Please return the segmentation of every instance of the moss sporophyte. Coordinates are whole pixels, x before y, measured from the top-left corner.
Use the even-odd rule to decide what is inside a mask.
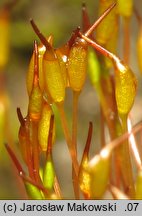
[[[52,35],[45,37],[38,28],[33,19],[30,20],[33,30],[40,39],[40,45],[34,40],[34,48],[27,73],[26,80],[29,103],[26,117],[24,118],[19,107],[17,110],[18,118],[20,123],[19,136],[19,146],[27,171],[25,172],[10,145],[5,146],[14,163],[22,179],[29,198],[34,199],[64,199],[64,195],[62,192],[62,187],[57,174],[56,165],[54,161],[54,153],[53,149],[57,142],[56,137],[57,124],[56,119],[57,112],[59,114],[62,128],[69,153],[72,166],[72,182],[74,193],[74,198],[79,199],[103,199],[107,193],[111,198],[118,199],[141,199],[142,187],[142,171],[141,160],[142,156],[136,143],[130,139],[130,135],[135,135],[138,131],[142,130],[142,123],[138,124],[129,131],[128,126],[128,120],[131,127],[130,115],[130,111],[134,103],[137,90],[137,79],[129,65],[129,46],[130,28],[129,30],[130,19],[133,14],[133,1],[125,1],[125,5],[119,0],[115,1],[113,0],[105,1],[99,0],[99,18],[91,25],[85,3],[82,7],[83,30],[78,27],[74,30],[69,40],[62,46],[58,48],[54,48]],[[78,123],[79,119],[78,115],[79,99],[86,83],[88,76],[97,95],[101,109],[101,146],[99,152],[90,158],[90,149],[93,133],[93,123],[90,121],[86,144],[82,154],[81,161],[78,153]],[[117,44],[118,40],[119,20],[123,16],[124,26],[124,55],[122,61],[118,56]],[[73,95],[72,116],[72,128],[70,129],[65,110],[66,103],[65,102],[67,89],[70,89]],[[142,37],[140,33],[138,41],[138,49],[141,45]],[[106,133],[110,138],[110,143],[106,145]],[[139,49],[137,58],[141,58]],[[134,172],[134,165],[137,169],[136,175]],[[132,157],[134,157],[134,164],[132,165]],[[139,21],[140,16],[135,12]]]

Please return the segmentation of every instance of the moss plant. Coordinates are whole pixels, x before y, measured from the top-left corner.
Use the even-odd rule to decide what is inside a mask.
[[[141,122],[131,129],[131,135],[128,127],[128,123],[130,111],[134,103],[138,85],[136,76],[129,66],[130,31],[129,27],[133,9],[133,1],[127,1],[125,6],[121,0],[99,1],[99,17],[91,26],[85,3],[83,5],[82,10],[83,30],[78,27],[74,30],[68,42],[58,48],[54,48],[52,36],[44,37],[32,18],[30,21],[33,29],[40,40],[40,45],[34,40],[34,47],[27,75],[27,90],[29,99],[29,103],[26,117],[23,117],[20,108],[17,108],[17,113],[20,124],[19,135],[19,145],[21,154],[27,169],[26,173],[16,156],[17,155],[7,143],[6,148],[14,163],[24,184],[29,198],[36,199],[64,199],[64,195],[55,168],[53,153],[53,149],[56,144],[56,114],[53,107],[55,106],[59,113],[64,136],[69,152],[72,165],[72,183],[74,191],[74,198],[79,199],[103,199],[108,191],[110,197],[116,199],[134,199],[141,198],[142,178],[141,153],[135,142],[129,138],[142,129]],[[99,153],[90,158],[90,147],[93,134],[93,123],[89,122],[88,136],[86,140],[86,144],[80,161],[78,154],[78,109],[80,96],[83,90],[88,76],[97,94],[101,109],[101,137],[102,143]],[[67,88],[71,89],[73,95],[72,118],[72,129],[70,131],[65,109],[65,101]],[[124,23],[124,48],[123,59],[119,59],[117,48],[119,20],[122,15]],[[110,139],[110,143],[106,145],[106,135],[104,127],[108,129]],[[137,169],[137,173],[135,175],[132,165],[132,158],[134,158]],[[138,20],[142,20],[136,11],[136,13]],[[140,47],[140,43],[142,39],[139,39],[138,44]],[[138,56],[140,61],[140,50]],[[129,127],[131,123],[129,120]]]

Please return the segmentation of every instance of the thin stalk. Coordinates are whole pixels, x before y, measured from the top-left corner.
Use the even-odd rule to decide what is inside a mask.
[[[8,144],[5,144],[6,149],[9,154],[11,158],[19,173],[19,174],[23,173],[21,174],[25,174],[25,173],[20,163],[15,154]]]
[[[59,199],[62,199],[62,196],[60,186],[56,175],[55,174],[54,184],[54,188],[55,192]]]
[[[79,188],[78,179],[78,175],[77,177],[74,169],[73,164],[72,165],[72,179],[74,191],[75,197],[75,199],[79,199],[80,197]]]
[[[29,136],[27,134],[26,132],[26,134],[27,140],[26,138],[27,142],[26,144],[28,145],[25,146],[27,154],[27,163],[29,175],[31,178],[32,179],[34,179],[34,167],[32,155],[32,149],[31,144],[29,138]]]
[[[52,144],[53,135],[54,119],[54,115],[51,115],[50,121],[50,125],[48,139],[48,145],[46,155],[46,159],[47,159],[49,155],[51,158],[52,163],[53,163],[52,154],[52,146],[53,142]],[[61,194],[61,190],[59,184],[56,174],[55,173],[54,182],[54,188],[55,192],[59,199],[63,198],[62,197]]]
[[[77,126],[78,120],[77,122],[78,116],[78,101],[80,92],[77,92],[73,91],[73,110],[72,125],[72,145],[74,146],[76,157],[77,159]],[[73,166],[72,167],[72,175],[73,179],[74,191],[76,191],[76,195],[75,193],[76,199],[79,199],[79,192],[78,179],[75,174]]]
[[[46,196],[50,193],[48,191],[43,185],[36,182],[31,179],[24,174],[22,172],[20,176],[24,181],[25,182],[27,182],[33,185],[39,189],[39,190],[43,191],[43,192]]]
[[[129,138],[130,145],[131,151],[133,156],[138,170],[142,168],[142,163],[140,155],[138,150],[136,141],[134,136],[132,132],[132,125],[130,117],[130,115],[127,120],[128,130],[129,134],[130,132],[132,133]]]
[[[109,188],[110,191],[114,199],[126,199],[126,200],[130,198],[126,196],[128,195],[126,195],[120,190],[116,187],[111,185]]]
[[[110,117],[110,113],[111,111],[106,99],[106,98],[102,89],[99,83],[96,87],[96,89],[100,102],[102,110],[103,113],[107,123],[108,127],[111,140],[115,139],[116,137],[116,133],[115,128],[112,123]]]
[[[78,116],[78,101],[80,92],[77,92],[73,91],[73,115],[72,120],[73,118],[72,127],[72,144],[74,147],[76,151],[76,156],[77,154],[77,124],[78,120],[77,122]]]
[[[105,121],[103,111],[101,106],[100,108],[100,117],[101,131],[101,148],[102,148],[106,145],[105,136]]]
[[[135,193],[133,177],[132,168],[131,160],[130,156],[130,152],[128,140],[125,140],[125,141],[121,147],[122,147],[121,150],[121,167],[124,180],[124,182],[126,186],[126,191],[129,197],[132,198],[133,198]],[[127,132],[128,131],[127,124],[127,117],[128,116],[125,115],[121,116],[122,124],[122,129],[123,133]]]
[[[142,131],[142,121],[139,122],[133,127],[132,132],[129,133],[128,131],[122,134],[116,139],[112,141],[108,144],[107,144],[105,148],[111,149],[110,150],[110,151],[114,150],[116,148],[121,144],[123,144],[124,141],[129,138],[132,133],[135,134],[141,131]]]
[[[68,146],[68,150],[69,150],[72,161],[72,165],[74,170],[75,175],[73,176],[76,178],[76,182],[78,181],[78,177],[79,165],[77,160],[75,147],[72,145],[72,141],[68,127],[66,118],[64,110],[63,104],[57,104],[58,109],[60,114],[62,126],[64,133],[65,138]],[[78,193],[76,190],[75,192],[76,196]]]
[[[39,149],[37,136],[38,132],[37,129],[38,131],[38,127],[37,122],[33,121],[31,122],[32,126],[31,124],[32,128],[32,139],[33,155],[34,171],[35,181],[39,183],[41,182],[40,176],[39,173]]]

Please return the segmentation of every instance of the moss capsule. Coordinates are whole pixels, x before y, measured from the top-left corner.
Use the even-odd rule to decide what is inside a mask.
[[[109,178],[110,170],[110,154],[106,151],[108,150],[102,150],[100,154],[95,156],[88,164],[87,170],[90,175],[90,188],[91,194],[90,194],[92,199],[101,199],[104,194],[106,190]]]
[[[44,199],[44,196],[42,192],[34,185],[28,182],[23,183],[25,184],[25,187],[29,198],[32,199],[36,200],[40,200]]]
[[[60,64],[56,54],[53,48],[50,44],[42,34],[36,25],[33,20],[31,20],[31,24],[34,30],[40,39],[43,44],[45,45],[46,49],[46,50],[43,56],[43,70],[45,85],[45,91],[47,92],[47,96],[49,94],[54,103],[61,103],[64,101],[65,97],[65,88],[64,79],[62,76]]]
[[[119,114],[122,114],[127,115],[132,107],[135,98],[137,86],[137,80],[134,74],[129,67],[122,62],[123,61],[118,60],[116,63],[116,72],[115,81],[116,85],[115,90],[116,100]]]
[[[42,94],[40,89],[39,86],[35,86],[37,87],[34,87],[31,93],[29,100],[29,105],[28,109],[29,111],[29,115],[31,119],[38,120],[40,119],[42,104]]]
[[[87,172],[88,160],[87,156],[82,162],[79,174],[79,185],[82,192],[84,193],[85,197],[90,198],[90,195],[91,191],[90,193],[91,187],[90,189],[91,178],[90,174]]]
[[[83,193],[85,197],[85,198],[89,199],[90,197],[91,192],[89,191],[91,190],[90,185],[91,180],[90,177],[90,172],[89,174],[87,170],[89,158],[89,152],[91,141],[92,136],[93,126],[92,122],[90,122],[89,127],[88,135],[86,143],[83,154],[80,167],[79,170],[79,184],[80,188]]]
[[[46,50],[46,47],[44,45],[40,44],[38,47],[38,56],[39,78],[39,86],[42,92],[43,92],[44,88],[44,83],[43,70],[42,66],[43,62],[43,56]],[[32,57],[31,57],[29,65],[27,74],[26,78],[26,82],[27,86],[28,95],[30,95],[32,90],[34,78],[34,53],[33,51]],[[52,38],[51,34],[47,39],[48,42],[52,45],[53,36]]]
[[[26,79],[27,87],[28,95],[30,95],[32,90],[34,77],[34,52],[33,54],[30,61],[29,65]],[[39,86],[41,90],[42,92],[44,88],[44,83],[43,72],[42,68],[43,54],[44,54],[46,49],[44,45],[40,45],[38,48],[39,52],[38,56],[39,66]]]
[[[18,135],[19,141],[19,145],[22,156],[25,163],[28,164],[28,160],[27,149],[27,141],[26,128],[24,126],[20,126],[20,127]]]
[[[38,51],[38,47],[36,42],[35,40],[34,47],[35,45],[34,50],[34,77],[32,89],[31,93],[29,97],[29,101],[28,112],[30,118],[34,120],[39,120],[41,113],[42,104],[43,96],[41,90],[39,86],[39,66]]]
[[[43,183],[46,189],[52,190],[54,185],[55,172],[54,169],[52,160],[51,155],[48,155],[47,158],[45,166],[43,173]]]
[[[75,91],[81,91],[85,82],[87,69],[87,44],[84,40],[77,38],[76,42],[73,45],[70,51],[68,59],[68,69],[69,83],[71,88]]]
[[[46,89],[49,93],[53,101],[53,102],[57,103],[61,103],[64,101],[65,97],[65,86],[63,77],[61,72],[61,68],[57,57],[54,51],[53,52],[48,50],[46,50],[46,51],[43,58],[43,68],[45,83],[45,87]]]
[[[48,142],[49,131],[50,125],[50,121],[52,113],[52,111],[50,105],[49,106],[47,102],[44,102],[42,109],[41,116],[38,127],[38,138],[40,147],[42,151],[46,151],[47,150]],[[54,124],[53,131],[53,137],[52,141],[54,142],[55,136],[55,126]]]

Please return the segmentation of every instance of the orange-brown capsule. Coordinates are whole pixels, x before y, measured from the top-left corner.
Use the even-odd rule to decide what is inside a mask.
[[[29,160],[28,155],[30,154],[26,151],[30,151],[28,144],[27,136],[27,132],[26,125],[23,127],[24,126],[20,126],[19,133],[18,132],[19,144],[19,148],[23,159],[26,164],[28,165],[28,158]]]
[[[10,44],[9,45],[10,39],[10,30],[9,15],[9,11],[4,8],[0,12],[0,69],[4,69],[2,68],[7,64],[9,56],[9,52]]]
[[[32,56],[33,57],[31,57],[28,69],[26,80],[28,95],[30,95],[32,90],[34,77],[34,52]],[[42,68],[43,54],[44,54],[46,49],[44,45],[40,45],[38,48],[39,54],[38,53],[39,65],[39,85],[42,92],[44,89],[44,83],[43,72]]]
[[[46,47],[42,44],[38,46],[38,57],[39,73],[39,86],[42,92],[43,92],[44,88],[44,83],[43,70],[42,66],[43,62],[43,56],[46,50]],[[31,57],[28,69],[26,80],[28,95],[30,95],[32,90],[34,77],[34,53],[33,51],[32,57]],[[47,41],[51,44],[52,44],[52,40],[53,40],[52,36],[49,36],[47,39]]]
[[[69,81],[70,87],[71,87],[73,91],[80,92],[82,89],[86,79],[87,67],[87,48],[88,48],[87,44],[83,39],[77,38],[70,51],[68,59],[68,71]]]
[[[50,125],[50,121],[52,113],[52,110],[50,106],[47,102],[44,102],[42,109],[41,116],[38,126],[38,138],[40,147],[42,151],[47,151],[48,143],[49,131]],[[52,143],[54,143],[55,135],[55,125],[54,123],[53,132]]]
[[[113,9],[102,21],[98,26],[96,29],[96,40],[99,44],[104,45],[106,44],[108,40],[110,40],[111,37],[113,33],[115,28],[117,28],[118,24],[117,21],[116,8],[113,8]],[[99,17],[108,7],[109,9],[109,6],[115,2],[117,1],[114,0],[100,0],[99,3]]]
[[[28,112],[30,118],[34,120],[38,120],[40,119],[42,104],[43,96],[41,90],[39,86],[39,72],[38,55],[38,47],[35,41],[34,54],[34,78],[33,85],[31,93],[29,97],[29,101]]]
[[[17,107],[17,112],[18,118],[20,122],[20,126],[18,134],[19,142],[19,148],[21,152],[22,157],[25,163],[28,165],[28,155],[29,155],[27,151],[29,150],[28,139],[28,116],[27,118],[23,118],[22,114],[19,107],[18,109]]]

